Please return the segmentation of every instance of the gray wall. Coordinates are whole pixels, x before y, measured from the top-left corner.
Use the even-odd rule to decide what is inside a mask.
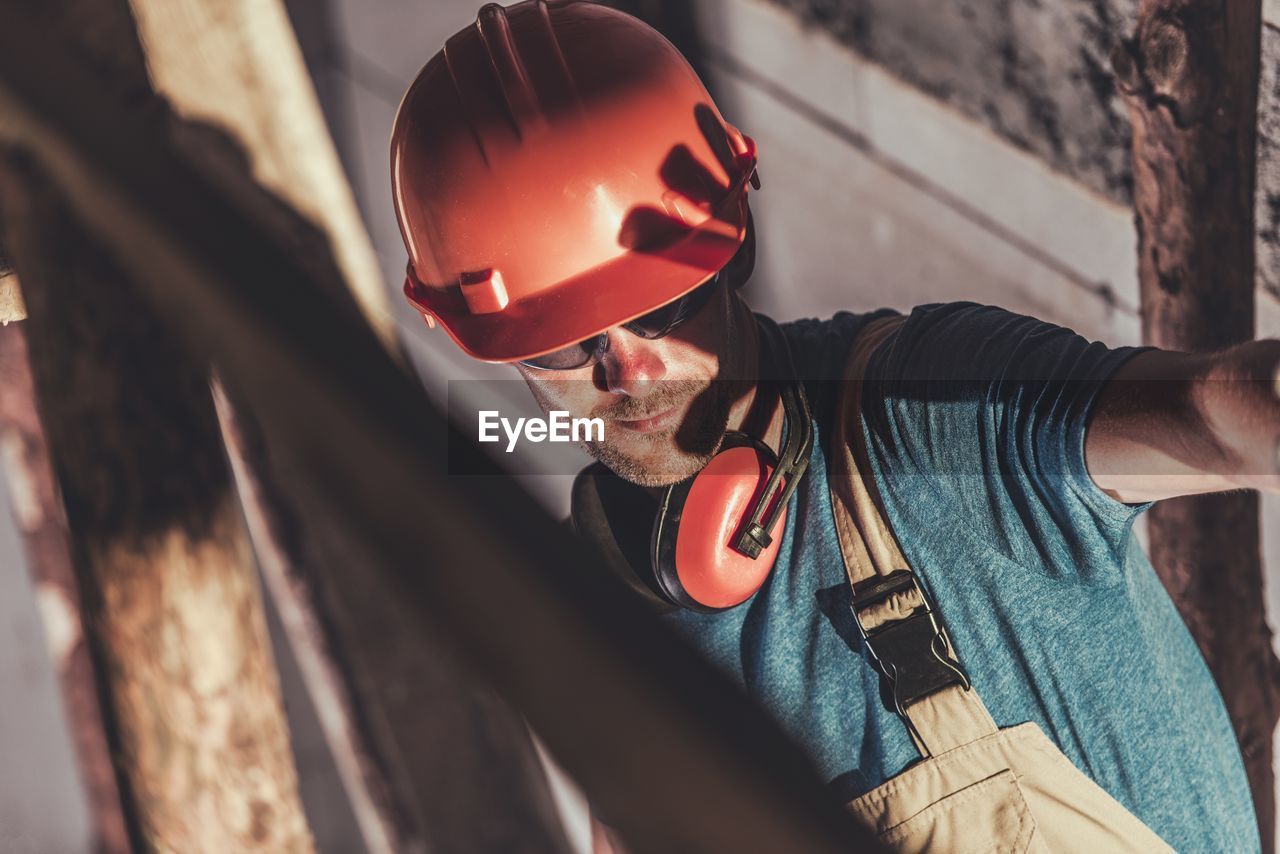
[[[881,64],[902,80],[980,121],[1008,142],[1030,152],[1076,180],[1120,203],[1130,200],[1129,129],[1124,107],[1114,89],[1108,57],[1112,48],[1132,31],[1138,3],[1113,0],[1043,3],[1032,0],[953,0],[944,4],[920,0],[774,0],[812,26],[821,28],[871,61]]]
[[[78,780],[72,752],[68,723],[59,700],[59,690],[38,605],[37,595],[23,558],[11,489],[17,485],[6,478],[0,491],[0,852],[7,854],[44,854],[87,851],[90,831],[86,800]],[[4,454],[0,454],[0,477],[5,475]],[[0,435],[0,448],[8,446],[8,437]]]
[[[981,123],[1012,145],[1030,152],[1064,174],[1120,204],[1131,204],[1132,180],[1129,153],[1129,122],[1110,73],[1109,53],[1118,43],[1132,35],[1138,4],[1127,0],[1076,0],[1049,4],[1035,0],[953,0],[941,4],[922,0],[772,0],[909,83]],[[1262,78],[1259,93],[1259,134],[1257,227],[1260,278],[1266,288],[1280,297],[1280,28],[1280,13],[1266,2],[1262,44]]]

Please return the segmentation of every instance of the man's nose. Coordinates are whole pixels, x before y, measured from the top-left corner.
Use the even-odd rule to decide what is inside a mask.
[[[661,347],[660,342],[647,340],[619,328],[609,330],[609,348],[602,360],[608,391],[614,394],[642,397],[652,390],[653,386],[665,376],[666,368],[660,353]]]

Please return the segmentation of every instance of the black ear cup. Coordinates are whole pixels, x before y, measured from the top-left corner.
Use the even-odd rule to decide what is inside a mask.
[[[652,572],[649,553],[651,521],[657,512],[657,503],[650,494],[620,478],[600,463],[593,463],[578,473],[572,486],[570,523],[574,533],[591,547],[603,569],[614,574],[638,595],[660,611],[669,611],[676,607],[660,588]]]

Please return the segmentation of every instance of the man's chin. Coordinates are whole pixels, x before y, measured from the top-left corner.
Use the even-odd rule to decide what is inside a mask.
[[[728,404],[718,396],[720,389],[713,386],[712,395],[702,394],[693,398],[677,424],[650,432],[632,431],[619,427],[611,432],[611,439],[605,443],[588,443],[586,450],[597,460],[625,480],[644,487],[663,487],[686,480],[704,468],[721,446],[728,417]]]

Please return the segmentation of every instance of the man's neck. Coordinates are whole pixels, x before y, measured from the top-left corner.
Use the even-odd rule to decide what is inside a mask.
[[[779,453],[785,412],[776,383],[762,381],[762,356],[760,334],[757,323],[750,309],[740,300],[735,300],[734,310],[738,315],[736,319],[744,331],[742,346],[745,354],[743,374],[747,391],[731,405],[726,429],[742,432],[757,438]]]
[[[785,414],[776,384],[761,381],[761,349],[760,334],[754,315],[742,300],[735,298],[732,309],[735,313],[733,320],[743,331],[741,345],[743,356],[739,369],[740,373],[738,380],[746,390],[730,405],[726,429],[741,432],[759,439],[779,454]],[[666,487],[643,487],[654,499],[660,499]]]

